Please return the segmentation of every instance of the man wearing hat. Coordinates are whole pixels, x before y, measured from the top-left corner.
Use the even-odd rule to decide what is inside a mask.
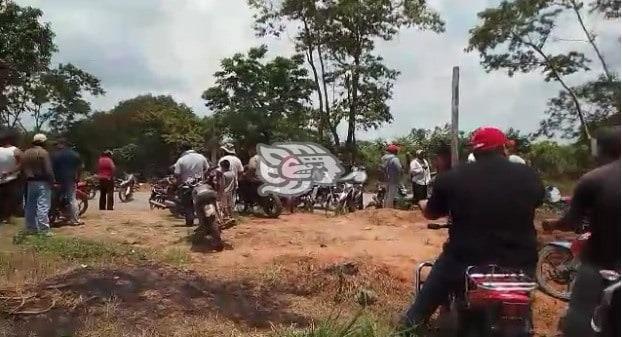
[[[235,198],[239,184],[238,183],[240,177],[244,171],[244,167],[240,159],[236,156],[236,152],[232,144],[226,144],[220,147],[221,151],[225,154],[218,160],[219,167],[223,161],[229,161],[229,169],[234,175],[234,185],[231,187],[233,188],[228,195],[230,196],[229,204],[233,207],[235,204]]]
[[[396,198],[401,177],[402,170],[402,166],[397,154],[399,151],[399,146],[395,144],[389,144],[386,149],[386,154],[381,157],[381,166],[386,184],[386,190],[383,208],[393,208],[395,198]]]
[[[476,162],[454,168],[440,175],[437,179],[430,199],[419,202],[425,217],[429,219],[437,219],[451,214],[452,224],[449,229],[449,238],[415,301],[406,314],[406,327],[411,328],[425,324],[431,315],[451,291],[460,291],[454,287],[464,284],[464,273],[468,266],[493,264],[504,267],[521,269],[529,274],[534,273],[537,260],[537,237],[533,222],[535,210],[543,202],[544,190],[541,180],[533,169],[525,165],[517,165],[507,160],[505,152],[506,135],[497,128],[484,127],[475,131],[470,141]]]
[[[54,179],[54,175],[50,158],[48,152],[45,148],[47,142],[47,138],[44,134],[38,133],[33,138],[32,147],[25,151],[23,155],[22,166],[22,170],[27,183],[27,192],[25,208],[25,219],[26,231],[32,233],[42,233],[46,235],[51,235],[48,215],[51,204],[51,190]]]

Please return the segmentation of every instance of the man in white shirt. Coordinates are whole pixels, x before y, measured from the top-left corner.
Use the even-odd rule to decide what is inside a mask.
[[[20,168],[20,161],[22,152],[18,148],[14,146],[16,139],[16,132],[11,129],[0,130],[0,223],[9,221],[10,216],[15,215],[18,202],[18,190],[20,186],[18,179]]]
[[[202,178],[210,166],[206,158],[201,154],[191,149],[190,144],[182,144],[182,150],[184,151],[180,157],[174,165],[174,173],[179,185],[180,185],[190,179]],[[191,194],[189,194],[181,201],[184,207],[185,213],[185,218],[186,226],[192,226],[194,223],[194,207]]]
[[[236,156],[236,152],[234,148],[231,144],[227,144],[220,147],[224,154],[219,160],[219,165],[224,160],[229,161],[230,166],[230,170],[234,173],[237,181],[244,170],[241,160]]]
[[[427,199],[427,195],[428,185],[431,179],[430,167],[428,162],[425,158],[424,150],[417,150],[415,158],[410,162],[410,172],[412,184],[413,192],[413,200],[416,205],[419,200]]]

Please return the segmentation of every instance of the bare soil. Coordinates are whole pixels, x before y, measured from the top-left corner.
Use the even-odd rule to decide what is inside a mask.
[[[35,294],[24,307],[43,308],[55,305],[44,314],[16,316],[0,321],[0,333],[4,324],[18,336],[33,332],[40,336],[54,336],[67,332],[82,336],[106,335],[101,331],[108,331],[110,336],[132,336],[257,335],[266,335],[276,326],[304,326],[313,320],[321,319],[337,311],[350,313],[360,309],[361,297],[365,298],[368,309],[387,321],[393,321],[410,302],[414,269],[418,262],[435,259],[446,237],[446,232],[425,229],[427,222],[418,211],[365,210],[338,217],[306,213],[284,214],[278,220],[250,217],[240,219],[239,224],[223,233],[228,248],[222,252],[214,252],[209,244],[191,245],[186,238],[192,229],[162,210],[150,210],[146,201],[146,193],[139,193],[132,203],[117,204],[117,209],[111,212],[95,210],[93,204],[85,216],[86,225],[78,227],[63,227],[56,230],[59,234],[120,243],[143,249],[187,254],[188,259],[176,266],[163,262],[149,262],[110,266],[75,266],[70,270],[21,288],[0,290],[0,295],[16,299],[3,301],[5,306],[17,307],[23,294]],[[537,336],[554,336],[558,320],[567,305],[538,292],[535,296],[534,314]]]

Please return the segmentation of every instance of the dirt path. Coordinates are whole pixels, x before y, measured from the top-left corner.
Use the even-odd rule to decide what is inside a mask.
[[[301,317],[319,318],[329,314],[330,310],[322,304],[330,295],[336,281],[317,274],[317,268],[354,261],[362,276],[355,287],[363,285],[374,289],[388,305],[384,311],[396,313],[409,302],[413,270],[417,263],[437,256],[446,237],[446,232],[427,230],[425,220],[415,211],[366,210],[338,217],[307,213],[284,214],[278,219],[244,218],[236,227],[226,230],[222,235],[228,247],[224,252],[216,253],[204,247],[190,245],[186,239],[191,229],[183,226],[183,221],[172,218],[165,210],[149,210],[146,193],[142,192],[130,203],[118,203],[114,212],[98,211],[95,199],[84,217],[87,225],[79,227],[64,227],[59,229],[60,233],[104,240],[110,240],[147,249],[176,250],[189,253],[190,261],[184,268],[205,276],[217,276],[220,281],[242,279],[265,287],[267,281],[272,291],[283,291],[290,312]],[[552,336],[559,316],[566,305],[538,293],[535,300],[534,316],[538,333],[542,336]]]

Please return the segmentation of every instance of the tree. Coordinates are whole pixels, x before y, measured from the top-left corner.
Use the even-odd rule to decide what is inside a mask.
[[[259,142],[269,142],[296,139],[301,140],[310,132],[309,128],[311,120],[310,95],[312,91],[313,83],[308,77],[308,71],[302,67],[304,60],[300,55],[291,58],[277,57],[267,62],[262,63],[267,51],[265,46],[250,49],[246,55],[239,53],[230,58],[225,58],[221,63],[222,70],[215,73],[216,85],[206,90],[202,96],[209,108],[213,111],[218,124],[225,131],[225,135],[233,140],[238,147],[244,148]]]
[[[92,75],[71,64],[60,64],[55,70],[49,67],[52,55],[57,49],[53,42],[54,35],[49,24],[40,22],[42,12],[38,9],[30,7],[21,7],[10,1],[0,0],[0,68],[4,69],[0,74],[0,124],[12,127],[19,126],[26,129],[22,122],[25,113],[30,113],[34,123],[34,131],[38,132],[45,126],[49,126],[53,132],[63,133],[75,120],[87,116],[91,111],[89,102],[84,99],[83,94],[87,92],[95,96],[105,94],[98,79]]]
[[[541,134],[551,136],[556,132],[561,131],[562,135],[572,137],[576,135],[577,125],[581,128],[583,135],[587,138],[591,137],[589,127],[590,122],[600,117],[601,110],[593,110],[585,107],[595,103],[602,106],[602,97],[619,97],[619,82],[609,69],[596,43],[596,36],[589,31],[584,22],[584,3],[573,0],[516,0],[503,2],[497,8],[490,8],[478,14],[482,21],[480,25],[470,30],[471,37],[466,51],[476,50],[480,53],[482,66],[488,71],[505,69],[510,77],[517,72],[543,72],[545,81],[556,81],[564,88],[558,97],[549,101],[546,119],[541,124]],[[567,76],[582,71],[590,70],[589,65],[591,61],[582,53],[574,51],[551,53],[552,33],[556,25],[556,19],[565,11],[572,11],[588,42],[601,63],[605,85],[600,84],[602,79],[575,88],[567,81]],[[591,91],[596,87],[608,89],[608,93],[601,95]],[[611,101],[610,106],[619,106],[619,102]],[[596,102],[589,100],[596,96],[600,96]]]
[[[297,27],[294,34],[297,50],[304,53],[308,64],[312,70],[318,103],[318,123],[317,127],[320,139],[324,139],[324,129],[330,130],[335,145],[340,146],[340,140],[336,130],[339,123],[344,119],[348,126],[346,144],[352,153],[355,147],[355,132],[361,122],[361,129],[374,128],[392,119],[385,101],[391,98],[393,81],[399,73],[382,65],[382,58],[372,55],[376,39],[391,40],[402,27],[416,26],[421,29],[430,29],[437,32],[444,31],[444,25],[438,14],[427,7],[424,1],[416,0],[397,1],[391,0],[302,0],[287,0],[276,3],[272,0],[249,0],[249,4],[257,10],[255,27],[259,35],[271,34],[279,36],[291,22]]]
[[[179,145],[185,142],[190,143],[196,150],[205,151],[206,135],[202,121],[193,113],[192,109],[185,105],[177,102],[170,96],[162,96],[142,95],[125,101],[119,102],[115,108],[108,112],[98,112],[87,118],[79,121],[70,127],[68,131],[68,138],[75,144],[85,160],[87,167],[93,167],[95,158],[103,151],[107,149],[113,150],[115,160],[119,162],[122,169],[143,174],[143,176],[163,175],[180,153]]]
[[[53,42],[54,35],[49,24],[40,22],[42,11],[36,8],[28,7],[22,7],[9,0],[0,0],[0,70],[0,119],[0,123],[7,126],[14,127],[20,122],[26,101],[23,97],[32,75],[47,70],[53,53],[57,50]]]
[[[90,103],[84,99],[83,94],[86,92],[94,96],[102,95],[105,93],[96,77],[70,64],[61,64],[56,68],[41,74],[31,89],[30,104],[27,105],[34,121],[34,130],[39,132],[47,123],[55,133],[62,133],[78,118],[87,116],[91,110]]]

